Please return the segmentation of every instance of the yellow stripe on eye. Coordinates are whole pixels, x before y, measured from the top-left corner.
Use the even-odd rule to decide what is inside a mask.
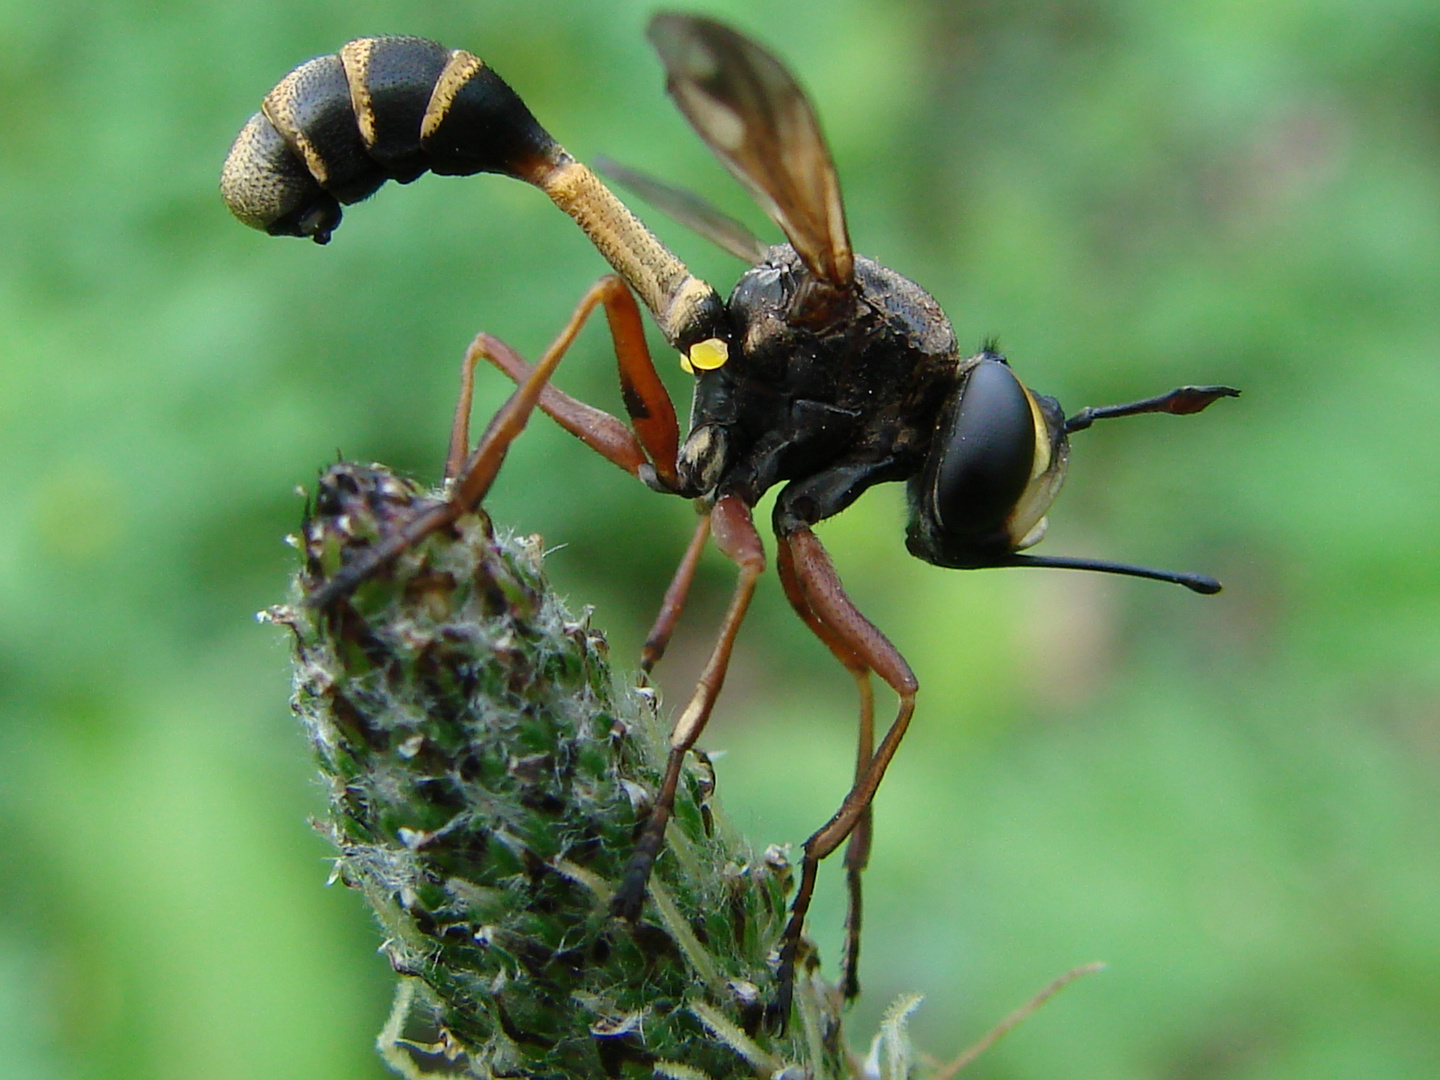
[[[1052,438],[1047,421],[1038,403],[1028,389],[1023,387],[1029,404],[1035,429],[1036,444],[1031,476],[1032,481],[1042,475],[1050,468],[1052,456]]]
[[[714,370],[723,366],[728,361],[728,345],[722,339],[712,338],[695,344],[690,350],[688,356],[682,356],[681,365],[688,373],[697,369],[704,371]]]

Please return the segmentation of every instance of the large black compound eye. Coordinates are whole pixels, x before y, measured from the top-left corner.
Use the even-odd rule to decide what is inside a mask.
[[[974,366],[953,403],[944,413],[937,428],[935,446],[925,494],[933,520],[941,535],[968,547],[1013,550],[1014,540],[1008,536],[1007,523],[1032,478],[1036,457],[1036,424],[1029,395],[1005,362],[987,357]]]

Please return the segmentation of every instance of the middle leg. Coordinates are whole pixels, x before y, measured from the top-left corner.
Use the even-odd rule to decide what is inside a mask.
[[[777,549],[777,568],[785,594],[792,607],[809,628],[843,665],[855,681],[859,700],[859,722],[855,783],[860,782],[869,766],[874,749],[874,696],[869,667],[814,612],[796,575],[793,550],[782,540]],[[859,994],[858,966],[862,923],[862,875],[868,863],[873,831],[873,808],[867,805],[846,843],[845,863],[847,892],[847,909],[841,968],[841,990],[848,1000]]]

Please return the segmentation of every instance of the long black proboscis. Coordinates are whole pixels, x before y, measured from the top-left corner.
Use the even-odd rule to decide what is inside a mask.
[[[1006,561],[995,565],[1006,566],[1026,566],[1086,570],[1149,579],[1181,585],[1199,594],[1212,595],[1222,591],[1222,584],[1211,576],[1198,573],[1170,571],[1093,559],[1075,557],[1014,554]]]

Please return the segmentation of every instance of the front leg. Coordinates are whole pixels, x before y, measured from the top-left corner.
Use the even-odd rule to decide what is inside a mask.
[[[679,430],[673,406],[658,379],[645,344],[638,308],[624,283],[612,275],[601,279],[588,291],[538,363],[532,368],[513,349],[488,334],[478,335],[468,351],[462,371],[462,386],[446,464],[447,500],[429,507],[399,530],[359,554],[305,601],[321,611],[338,602],[410,547],[477,507],[488,492],[510,448],[538,404],[544,409],[547,403],[575,421],[573,428],[555,411],[556,419],[609,460],[664,490],[673,490]],[[549,380],[588,317],[602,303],[606,309],[621,371],[621,382],[636,431],[633,436],[620,421],[549,388]],[[493,417],[474,450],[467,453],[469,408],[474,367],[480,358],[489,359],[517,380],[517,389]]]
[[[607,413],[574,398],[545,381],[536,403],[544,412],[596,452],[659,491],[678,491],[676,472],[679,432],[675,409],[655,369],[646,341],[640,313],[632,294],[618,276],[610,275],[600,279],[581,301],[561,337],[566,348],[594,307],[603,302],[616,354],[621,393],[634,431]],[[471,345],[462,375],[462,397],[447,463],[447,476],[457,473],[465,456],[466,438],[461,416],[468,416],[468,388],[473,382],[473,367],[479,359],[488,360],[518,384],[524,384],[535,371],[512,349],[484,333]]]
[[[813,610],[797,575],[792,547],[782,540],[777,549],[777,568],[786,597],[797,614],[851,675],[855,682],[859,701],[859,717],[855,779],[857,783],[863,778],[874,752],[874,697],[870,668]],[[858,967],[862,918],[862,874],[868,863],[873,829],[872,808],[867,806],[846,845],[845,863],[847,890],[847,907],[840,979],[843,995],[852,1000],[859,992]]]

